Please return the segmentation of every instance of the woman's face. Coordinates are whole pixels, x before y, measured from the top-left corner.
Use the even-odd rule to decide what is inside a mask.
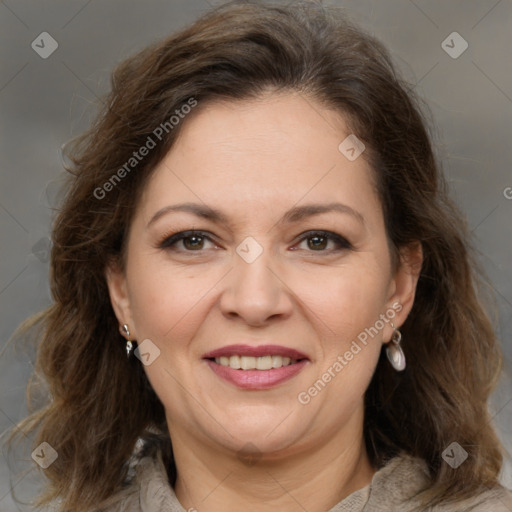
[[[364,393],[375,369],[383,342],[389,341],[392,331],[390,320],[399,327],[411,308],[417,276],[403,267],[392,269],[381,206],[374,188],[371,171],[363,156],[355,158],[348,140],[339,150],[340,143],[350,134],[341,116],[310,99],[292,94],[269,95],[256,100],[199,105],[184,123],[178,140],[149,179],[129,232],[125,273],[111,269],[107,274],[112,300],[119,322],[129,324],[132,339],[137,339],[147,375],[166,411],[171,438],[193,438],[200,444],[237,451],[248,444],[263,454],[292,453],[342,434],[345,441],[361,437]],[[176,233],[198,231],[180,239]]]

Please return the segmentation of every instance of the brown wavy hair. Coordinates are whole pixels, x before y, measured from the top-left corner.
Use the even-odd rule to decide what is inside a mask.
[[[118,65],[112,75],[111,90],[90,130],[72,143],[69,185],[53,224],[50,281],[54,304],[21,327],[23,331],[39,325],[36,371],[26,391],[29,397],[45,382],[50,394],[46,404],[21,421],[15,434],[35,432],[34,447],[46,440],[58,453],[58,458],[43,472],[48,481],[43,494],[38,497],[38,507],[58,500],[60,512],[95,510],[126,486],[130,456],[139,437],[160,445],[172,484],[176,475],[164,410],[136,357],[127,362],[125,348],[110,301],[104,271],[112,260],[123,264],[125,238],[141,193],[153,169],[172,146],[186,119],[169,131],[137,166],[99,199],[99,191],[158,127],[193,97],[200,108],[211,101],[252,99],[266,92],[294,92],[342,113],[350,128],[366,145],[365,157],[375,172],[392,254],[398,258],[402,247],[420,240],[424,259],[413,308],[401,330],[408,368],[399,374],[381,359],[365,396],[366,406],[364,436],[370,460],[377,468],[402,451],[425,460],[431,473],[431,484],[424,496],[424,506],[460,500],[497,484],[503,454],[486,406],[501,367],[501,356],[492,324],[482,302],[483,282],[473,259],[466,225],[448,196],[446,184],[432,146],[434,134],[428,123],[429,110],[410,84],[399,75],[386,48],[349,20],[343,11],[304,1],[286,7],[258,2],[232,2],[209,12],[189,27],[149,47]],[[442,451],[455,439],[470,455],[456,471],[441,460]]]

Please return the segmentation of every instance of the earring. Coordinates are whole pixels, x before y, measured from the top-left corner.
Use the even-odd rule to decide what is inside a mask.
[[[127,338],[126,345],[126,349],[127,357],[129,360],[132,349],[134,345],[134,342],[133,342],[128,339]],[[129,339],[130,335],[129,329],[127,324],[123,324],[121,328],[121,333]]]
[[[401,340],[402,336],[400,331],[396,328],[391,321],[391,325],[394,330],[390,341],[386,347],[386,354],[389,361],[394,369],[399,372],[404,370],[406,366],[406,362],[404,353],[400,345]]]

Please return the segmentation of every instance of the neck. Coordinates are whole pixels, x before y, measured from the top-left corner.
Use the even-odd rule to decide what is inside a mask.
[[[191,439],[186,440],[177,432],[172,433],[174,453],[178,475],[175,487],[176,496],[186,510],[200,510],[204,512],[224,512],[229,504],[229,509],[249,509],[254,512],[267,511],[273,507],[283,512],[292,512],[300,509],[312,512],[319,512],[328,510],[352,493],[370,483],[375,470],[370,463],[365,449],[362,435],[356,440],[338,435],[324,436],[324,442],[285,456],[260,454],[255,458],[238,456],[224,451],[213,450],[196,439],[190,444]],[[190,446],[196,446],[191,451]]]

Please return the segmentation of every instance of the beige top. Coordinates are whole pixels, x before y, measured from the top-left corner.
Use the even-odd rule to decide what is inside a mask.
[[[426,464],[422,460],[403,455],[393,459],[375,473],[370,484],[348,496],[327,512],[410,512],[419,503],[406,500],[426,487],[428,483]],[[179,502],[169,481],[162,459],[160,450],[155,455],[142,457],[133,468],[134,477],[128,487],[110,500],[108,505],[101,511],[110,512],[195,512],[195,509],[185,510]],[[463,502],[430,509],[424,512],[512,512],[512,493],[500,486],[498,489],[487,491],[479,496]]]

